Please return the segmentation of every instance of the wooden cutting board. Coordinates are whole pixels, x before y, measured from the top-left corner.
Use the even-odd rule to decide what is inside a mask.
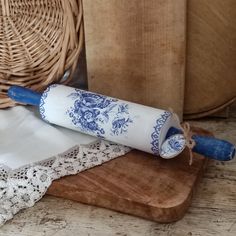
[[[186,0],[134,0],[130,1],[124,0],[83,0],[83,11],[85,34],[86,57],[88,72],[88,80],[89,90],[110,96],[158,108],[172,107],[177,114],[182,118],[185,80],[186,14]],[[166,94],[171,94],[171,96],[166,96]]]
[[[202,155],[194,154],[194,160],[192,166],[189,166],[189,154],[187,149],[182,154],[175,158],[170,160],[165,160],[143,152],[134,150],[126,155],[118,158],[102,165],[88,170],[73,176],[69,176],[53,182],[47,193],[51,195],[77,201],[84,203],[102,207],[129,214],[164,223],[176,221],[182,218],[190,205],[193,192],[196,187],[196,184],[201,176],[206,165],[206,160]],[[197,129],[201,134],[209,134],[208,132]]]

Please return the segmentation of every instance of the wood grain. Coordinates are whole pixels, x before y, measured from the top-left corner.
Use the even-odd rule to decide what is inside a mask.
[[[235,210],[236,202],[236,195],[234,189],[232,193],[232,180],[236,181],[236,161],[225,163],[214,161],[210,161],[204,176],[198,187],[196,192],[193,196],[193,201],[184,218],[177,222],[169,224],[162,224],[123,214],[105,209],[78,203],[77,202],[50,196],[46,196],[32,208],[22,211],[14,217],[14,219],[4,225],[0,230],[0,236],[66,236],[73,236],[77,235],[88,236],[109,236],[113,235],[122,236],[201,236],[213,236],[217,235],[228,236],[235,236],[236,228]],[[196,124],[212,131],[220,138],[226,138],[236,145],[236,121],[231,121],[223,119],[214,121],[210,120],[198,121]],[[220,191],[223,187],[224,191]]]
[[[115,97],[159,108],[167,108],[172,107],[181,117],[183,110],[184,76],[185,66],[185,55],[186,7],[186,0],[133,0],[129,1],[125,0],[83,0],[84,15],[86,50],[89,89],[96,92]]]
[[[186,149],[181,155],[171,160],[165,160],[160,158],[156,158],[152,155],[137,151],[133,151],[124,156],[98,167],[86,171],[74,176],[66,177],[54,182],[48,190],[48,194],[82,202],[111,209],[125,213],[135,215],[158,222],[171,222],[176,221],[183,217],[189,207],[193,191],[195,189],[196,183],[203,171],[205,164],[205,158],[194,153],[194,162],[192,166],[189,166],[189,154]]]
[[[188,0],[187,19],[187,49],[186,72],[186,85],[184,111],[188,118],[202,117],[218,111],[229,105],[231,103],[236,99],[236,81],[235,77],[236,71],[236,0]]]
[[[33,207],[24,211],[19,214],[10,222],[9,222],[0,229],[0,236],[76,236],[124,236],[235,236],[236,229],[235,210],[227,210],[215,208],[214,204],[210,206],[204,207],[191,206],[183,219],[177,222],[169,224],[162,224],[123,214],[104,209],[91,206],[60,198],[56,198],[51,196],[45,196],[42,200]],[[221,185],[215,189],[210,185],[210,181],[207,189],[201,196],[202,202],[208,198],[215,199],[215,202],[220,201],[211,194],[212,190],[217,192]],[[218,191],[224,196],[229,194]],[[235,204],[235,200],[230,202]],[[227,185],[226,181],[222,184]],[[193,199],[199,200],[199,197]]]

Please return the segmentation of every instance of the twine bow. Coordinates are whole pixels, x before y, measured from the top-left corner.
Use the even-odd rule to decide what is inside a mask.
[[[185,122],[181,124],[181,127],[180,127],[182,131],[186,141],[186,147],[188,148],[189,152],[189,165],[192,165],[193,161],[193,154],[192,150],[196,144],[196,143],[193,139],[193,137],[192,139],[193,134],[191,130],[190,125],[188,122]]]
[[[192,137],[193,136],[193,132],[191,130],[190,124],[188,122],[184,122],[181,124],[178,116],[174,111],[173,113],[173,109],[169,109],[173,116],[176,121],[180,124],[180,128],[186,141],[186,147],[188,148],[189,152],[189,165],[192,165],[193,161],[193,154],[192,150],[196,144]]]

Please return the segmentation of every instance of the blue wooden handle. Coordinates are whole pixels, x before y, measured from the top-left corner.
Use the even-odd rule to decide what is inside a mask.
[[[196,143],[196,144],[193,149],[193,152],[195,152],[211,159],[214,159],[220,161],[228,161],[233,159],[235,155],[235,146],[227,141],[217,139],[213,137],[197,135],[193,135],[193,139]],[[175,134],[183,133],[182,132],[182,131],[173,127],[171,127],[168,132],[166,138],[167,138]]]
[[[19,86],[11,86],[8,91],[8,96],[13,100],[20,103],[32,105],[37,106],[39,106],[41,97],[41,93],[36,92],[30,89]]]

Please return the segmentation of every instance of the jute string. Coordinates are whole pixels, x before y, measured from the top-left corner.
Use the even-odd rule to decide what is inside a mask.
[[[193,132],[191,130],[190,124],[187,122],[185,122],[181,123],[178,116],[173,110],[174,109],[169,109],[172,114],[174,119],[180,124],[180,128],[186,141],[186,147],[188,148],[189,152],[189,165],[192,165],[193,161],[193,149],[196,144],[192,137],[193,136]]]

